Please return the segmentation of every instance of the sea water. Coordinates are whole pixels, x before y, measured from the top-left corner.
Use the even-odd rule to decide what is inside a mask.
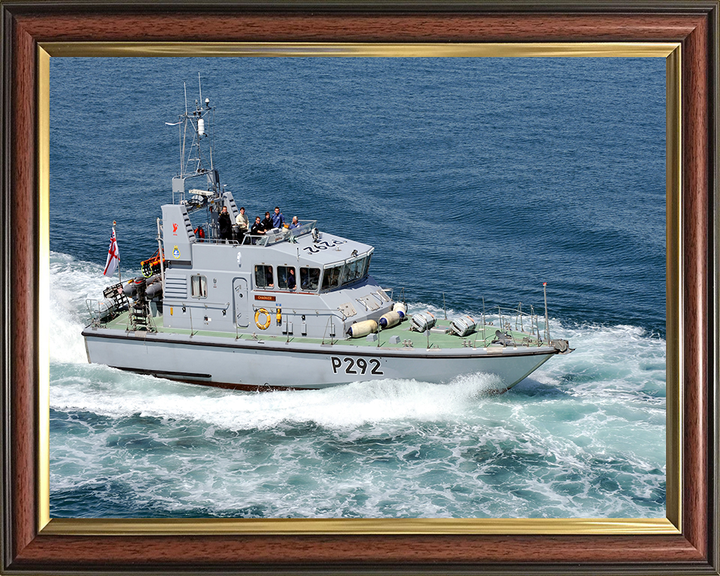
[[[665,68],[664,59],[366,58],[78,59],[51,59],[50,454],[51,517],[385,517],[662,517],[665,513]],[[80,331],[88,321],[86,298],[98,298],[109,280],[102,275],[113,219],[116,223],[123,279],[139,274],[139,262],[153,254],[160,205],[171,200],[170,178],[179,171],[178,127],[169,126],[184,109],[183,81],[193,107],[201,72],[203,94],[214,106],[214,160],[222,179],[251,218],[279,205],[287,218],[318,219],[318,228],[375,246],[371,274],[417,311],[478,317],[505,305],[544,313],[542,283],[547,282],[551,336],[570,340],[574,353],[554,358],[503,396],[487,396],[488,376],[470,373],[443,386],[416,380],[384,380],[323,390],[246,393],[188,385],[88,364]],[[295,365],[267,365],[292,381]]]

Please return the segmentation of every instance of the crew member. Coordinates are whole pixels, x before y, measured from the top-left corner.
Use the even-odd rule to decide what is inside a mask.
[[[270,215],[270,212],[266,212],[265,217],[262,221],[263,226],[265,231],[271,230],[274,226],[273,221]]]
[[[265,229],[263,224],[261,221],[260,216],[256,216],[255,221],[250,230],[250,234],[253,236],[265,234]],[[252,239],[252,244],[256,244],[258,238],[254,237]]]
[[[293,290],[294,290],[296,286],[295,269],[291,267],[288,272],[287,283],[288,289]]]
[[[219,234],[220,240],[230,240],[232,237],[232,226],[230,216],[225,205],[222,209],[218,217]]]
[[[236,224],[238,227],[238,236],[237,240],[241,243],[245,234],[248,232],[249,224],[248,218],[245,212],[245,208],[241,207],[238,215],[236,218]]]
[[[280,211],[280,209],[277,205],[274,209],[274,212],[272,216],[273,228],[282,228],[285,222],[283,214]]]

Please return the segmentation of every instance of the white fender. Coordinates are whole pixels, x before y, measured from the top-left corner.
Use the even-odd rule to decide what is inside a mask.
[[[382,329],[390,328],[400,323],[402,318],[401,314],[399,312],[391,311],[381,316],[378,322]]]
[[[348,334],[353,338],[357,338],[365,336],[373,332],[377,332],[378,325],[375,320],[366,320],[361,322],[353,323],[348,330]]]

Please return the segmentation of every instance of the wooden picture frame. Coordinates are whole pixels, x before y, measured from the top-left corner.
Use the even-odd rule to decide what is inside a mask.
[[[433,4],[346,3],[194,3],[132,2],[121,4],[31,0],[2,2],[2,233],[1,237],[3,300],[0,323],[3,327],[2,530],[2,570],[9,573],[142,571],[289,572],[529,572],[534,571],[573,572],[718,573],[718,400],[717,153],[718,2],[595,2],[542,5],[473,3]],[[115,49],[159,46],[170,55],[176,43],[216,43],[441,44],[482,43],[547,44],[660,43],[677,45],[668,58],[668,68],[681,82],[667,96],[677,98],[676,141],[669,140],[668,177],[669,186],[677,186],[678,194],[668,204],[668,238],[677,238],[677,251],[668,246],[668,339],[668,373],[678,375],[679,403],[668,396],[669,428],[670,450],[676,452],[676,471],[668,465],[668,520],[663,522],[523,522],[489,521],[482,529],[461,520],[426,525],[410,522],[383,527],[376,521],[358,521],[352,530],[327,520],[322,524],[270,521],[243,528],[230,521],[51,522],[41,504],[47,498],[47,462],[39,456],[48,434],[40,414],[49,401],[40,383],[48,378],[42,334],[43,270],[43,205],[47,149],[47,103],[38,87],[48,65],[46,46],[65,54],[82,53],[88,42]]]

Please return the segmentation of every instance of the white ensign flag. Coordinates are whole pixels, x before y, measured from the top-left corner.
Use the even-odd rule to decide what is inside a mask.
[[[115,231],[115,229],[113,226],[111,237],[106,264],[104,272],[104,276],[112,276],[117,268],[119,261],[119,254]]]

